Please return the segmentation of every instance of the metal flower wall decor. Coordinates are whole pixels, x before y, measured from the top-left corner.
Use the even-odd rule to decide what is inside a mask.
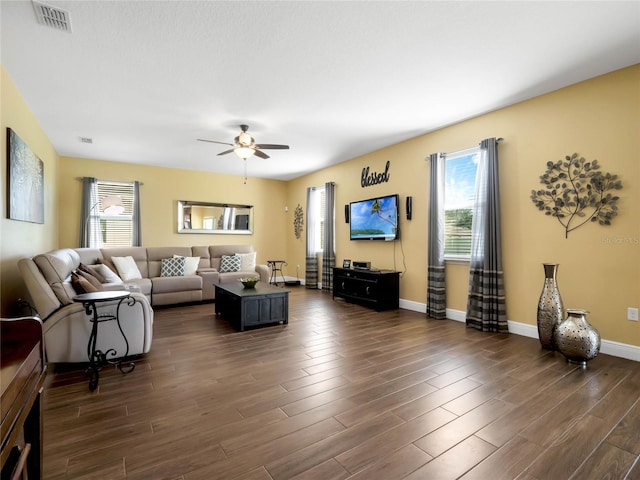
[[[530,198],[539,210],[544,211],[546,215],[555,217],[565,229],[565,238],[572,231],[589,222],[597,222],[601,225],[610,225],[612,218],[616,216],[618,212],[617,203],[620,197],[612,195],[609,191],[622,189],[622,184],[617,175],[599,172],[600,166],[597,160],[587,161],[576,153],[556,162],[548,161],[545,173],[540,176],[540,182],[545,188],[538,190],[532,190]]]
[[[299,239],[302,231],[303,223],[303,211],[300,205],[298,204],[294,212],[294,232],[297,240],[298,239]]]

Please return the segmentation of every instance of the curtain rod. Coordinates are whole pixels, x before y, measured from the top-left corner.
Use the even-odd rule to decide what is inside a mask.
[[[466,152],[470,152],[477,149],[479,147],[469,147],[467,148],[451,152],[440,152],[439,155],[443,158],[445,158],[448,154],[449,156],[454,155],[461,155],[465,153]],[[496,139],[496,143],[500,144],[504,142],[504,139],[500,137]],[[429,161],[429,156],[427,156],[426,158],[425,156],[425,161]],[[478,145],[479,146],[481,145],[481,141]]]
[[[108,181],[105,182],[116,184],[129,184],[133,183],[133,181],[131,182],[111,181],[106,180]],[[84,179],[89,177],[76,177],[76,180],[83,181]],[[142,186],[145,184],[143,182],[139,182],[139,185]]]

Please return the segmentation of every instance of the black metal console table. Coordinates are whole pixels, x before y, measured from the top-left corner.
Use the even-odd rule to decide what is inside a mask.
[[[92,326],[87,348],[88,359],[90,364],[86,371],[87,376],[90,376],[89,385],[90,390],[95,390],[99,382],[99,371],[104,364],[111,364],[116,366],[124,374],[130,373],[135,367],[135,362],[128,362],[125,368],[121,359],[112,360],[108,359],[108,356],[114,357],[118,354],[114,348],[110,348],[103,352],[96,348],[98,332],[98,325],[103,322],[116,321],[118,327],[126,345],[126,349],[121,358],[127,357],[129,350],[129,344],[120,322],[119,313],[120,307],[124,303],[132,307],[136,302],[135,298],[131,297],[129,291],[101,291],[96,292],[81,294],[75,297],[74,301],[82,303],[85,310],[86,314],[92,316],[91,320]],[[118,301],[115,313],[98,314],[97,304],[112,301]]]

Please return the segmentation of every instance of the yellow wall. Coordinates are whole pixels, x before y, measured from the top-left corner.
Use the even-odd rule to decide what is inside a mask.
[[[13,127],[45,163],[46,205],[45,226],[6,220],[6,208],[1,223],[2,313],[23,294],[15,264],[18,258],[58,247],[78,246],[80,187],[77,177],[92,176],[107,180],[144,182],[141,192],[143,245],[170,246],[240,243],[252,243],[258,252],[259,263],[271,258],[284,258],[290,264],[284,274],[296,276],[296,265],[300,265],[300,277],[304,279],[305,235],[296,240],[293,229],[294,209],[299,204],[306,210],[306,187],[336,182],[336,258],[370,261],[375,267],[402,270],[401,298],[420,305],[425,303],[428,193],[428,165],[424,158],[432,152],[450,152],[477,144],[481,139],[494,136],[506,138],[499,148],[503,236],[503,255],[509,320],[535,325],[537,301],[543,284],[542,262],[560,263],[558,279],[565,306],[589,309],[589,320],[599,329],[604,339],[640,347],[640,323],[626,321],[626,307],[640,307],[640,170],[640,65],[636,65],[397,144],[288,182],[282,182],[250,178],[245,186],[241,177],[175,169],[74,158],[58,158],[36,120],[3,69],[2,74],[2,125]],[[603,170],[618,174],[623,182],[619,215],[608,228],[590,224],[572,232],[566,240],[562,226],[536,209],[529,198],[531,189],[537,188],[547,160],[558,160],[574,152],[601,163]],[[255,204],[255,235],[177,234],[176,200]],[[393,193],[401,195],[400,242],[348,241],[348,225],[344,221],[344,207],[348,202]],[[447,308],[465,311],[468,265],[447,265]],[[359,186],[363,167],[380,172],[390,160],[390,182],[366,188]],[[409,222],[404,215],[404,202],[407,195],[413,196],[413,219]],[[6,183],[5,138],[2,134],[2,188]]]
[[[59,247],[78,247],[79,241],[80,209],[82,185],[78,178],[88,176],[114,181],[139,181],[143,183],[140,189],[142,226],[142,243],[146,246],[185,246],[227,244],[252,244],[257,252],[258,261],[265,264],[267,259],[284,257],[286,252],[282,238],[286,220],[286,187],[285,182],[251,178],[244,185],[242,176],[222,175],[196,171],[85,159],[61,157],[59,171],[60,206],[61,210]],[[244,204],[254,205],[254,235],[222,234],[177,234],[177,204],[178,200]]]
[[[0,170],[0,195],[2,203],[2,217],[0,221],[0,284],[1,298],[0,315],[5,316],[14,316],[21,313],[17,307],[17,298],[26,298],[26,291],[18,271],[17,263],[18,259],[52,249],[57,246],[58,228],[57,196],[58,190],[56,179],[59,160],[57,154],[42,129],[40,125],[4,68],[0,66],[0,117],[2,128],[0,136],[0,148],[2,163]],[[6,134],[7,128],[11,128],[44,163],[44,202],[45,206],[44,224],[39,224],[7,219],[7,198],[6,191],[7,155]]]
[[[401,299],[425,304],[426,286],[427,212],[428,166],[424,159],[429,153],[453,151],[476,145],[484,137],[504,137],[505,142],[499,146],[503,259],[509,320],[535,325],[537,304],[544,277],[541,263],[559,263],[558,282],[565,306],[590,310],[588,318],[605,339],[640,346],[640,323],[626,320],[627,307],[640,307],[640,78],[640,66],[636,65],[388,147],[289,182],[288,187],[289,205],[306,204],[306,187],[323,185],[326,181],[336,181],[336,258],[339,265],[344,258],[369,261],[378,268],[394,268],[405,272],[401,280]],[[539,177],[545,170],[547,161],[561,159],[575,151],[589,160],[598,159],[603,171],[618,174],[624,187],[618,192],[620,213],[608,227],[588,223],[565,238],[564,230],[556,221],[536,209],[529,197],[531,190],[540,188]],[[402,241],[393,243],[348,241],[348,226],[344,221],[344,205],[351,201],[399,192],[402,206],[407,195],[413,196],[413,220],[407,221],[402,207],[401,228]],[[469,265],[447,264],[447,308],[465,311]],[[365,188],[360,187],[360,173],[365,166],[381,172],[387,160],[391,162],[389,183]],[[290,264],[299,263],[304,272],[305,240],[296,240],[292,230],[287,230],[288,259]],[[288,223],[293,223],[293,214],[290,209]]]

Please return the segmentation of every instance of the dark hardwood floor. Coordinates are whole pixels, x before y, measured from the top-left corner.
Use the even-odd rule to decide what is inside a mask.
[[[98,390],[90,392],[82,369],[51,368],[46,385],[44,408],[44,462],[46,479],[226,480],[315,479],[321,480],[468,479],[640,479],[640,363],[600,354],[584,369],[566,363],[560,354],[542,350],[537,340],[519,336],[479,333],[458,322],[427,320],[423,314],[402,310],[379,313],[336,299],[325,293],[295,287],[290,290],[290,323],[239,333],[213,314],[214,304],[156,309],[152,352],[138,360],[134,372],[124,376],[112,367],[103,369]]]

